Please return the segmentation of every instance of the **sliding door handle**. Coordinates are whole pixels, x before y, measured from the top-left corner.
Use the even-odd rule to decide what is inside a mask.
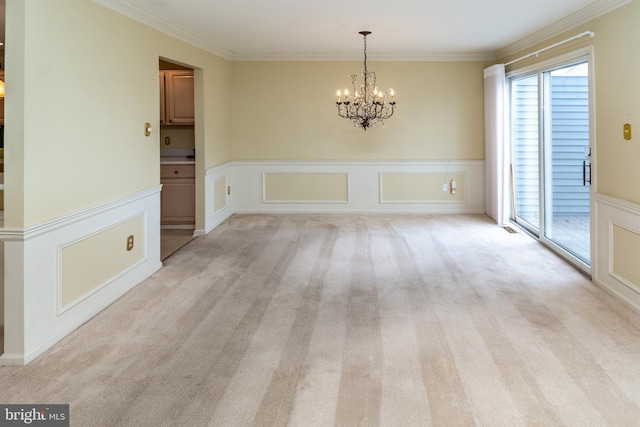
[[[590,186],[591,182],[591,164],[587,164],[586,161],[583,161],[583,186],[586,186],[588,183]],[[589,170],[589,176],[587,181],[587,179],[587,167]]]

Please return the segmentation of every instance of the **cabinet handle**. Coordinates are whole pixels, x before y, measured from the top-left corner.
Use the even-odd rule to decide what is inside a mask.
[[[174,174],[178,174],[180,172],[176,170],[175,172],[174,170]]]

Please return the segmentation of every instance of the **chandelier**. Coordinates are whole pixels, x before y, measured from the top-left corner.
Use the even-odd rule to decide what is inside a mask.
[[[357,84],[358,74],[350,75],[353,91],[351,94],[347,88],[342,92],[337,90],[337,103],[338,115],[343,118],[353,121],[355,127],[365,130],[369,129],[376,123],[384,120],[390,118],[393,114],[395,109],[396,103],[394,99],[394,90],[380,91],[376,85],[376,74],[367,70],[367,50],[366,36],[372,33],[369,31],[361,31],[358,33],[364,36],[364,70],[361,77],[363,82],[358,89]]]

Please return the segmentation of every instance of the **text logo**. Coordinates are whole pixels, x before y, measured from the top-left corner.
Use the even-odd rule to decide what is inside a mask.
[[[26,426],[49,427],[69,427],[69,404],[52,404],[48,405],[44,404],[16,404],[6,405],[0,404],[0,427],[9,426]]]

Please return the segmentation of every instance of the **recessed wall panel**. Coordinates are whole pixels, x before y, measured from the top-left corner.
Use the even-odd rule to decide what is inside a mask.
[[[264,190],[263,195],[263,201],[269,203],[292,203],[296,202],[317,203],[349,203],[349,178],[348,173],[294,173],[263,173]]]
[[[95,291],[137,263],[145,259],[146,254],[145,241],[145,219],[143,213],[112,227],[106,229],[61,247],[61,277],[59,289],[59,311],[63,311],[72,304]]]
[[[227,182],[226,177],[217,180],[214,184],[214,213],[219,211],[227,206]]]
[[[618,225],[612,224],[612,260],[611,264],[612,274],[638,292],[640,292],[640,271],[637,266],[638,264],[638,254],[636,248],[640,247],[640,233]]]
[[[380,199],[381,203],[409,203],[432,202],[464,202],[464,197],[465,177],[464,173],[445,174],[441,173],[380,173]],[[456,183],[456,190],[455,194],[451,194],[451,185],[454,180]],[[447,191],[443,191],[443,184],[446,184]]]

